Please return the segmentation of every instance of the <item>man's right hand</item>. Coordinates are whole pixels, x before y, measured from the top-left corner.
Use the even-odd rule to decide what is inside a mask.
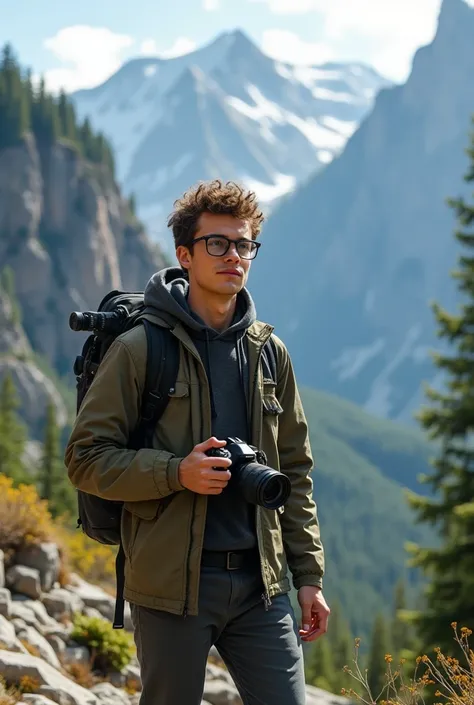
[[[220,494],[226,486],[231,476],[231,472],[227,469],[231,464],[231,460],[227,458],[213,457],[209,457],[204,453],[212,447],[220,448],[226,445],[226,441],[221,441],[212,436],[211,438],[195,446],[192,452],[182,460],[179,466],[178,475],[181,485],[194,492],[201,494]],[[214,467],[222,468],[222,470],[213,470]]]

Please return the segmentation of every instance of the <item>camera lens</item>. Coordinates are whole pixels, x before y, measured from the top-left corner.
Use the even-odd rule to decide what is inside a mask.
[[[84,314],[79,312],[71,312],[69,320],[69,325],[71,329],[75,331],[79,331],[83,330],[84,320]]]
[[[261,505],[267,508],[276,509],[283,505],[288,498],[289,494],[287,490],[286,482],[284,481],[289,479],[279,473],[279,476],[273,476],[267,477],[263,485],[261,493]]]
[[[237,474],[239,486],[241,491],[248,502],[262,506],[268,509],[276,509],[285,504],[291,492],[291,484],[289,478],[285,475],[272,469],[258,463],[249,463],[242,466]]]

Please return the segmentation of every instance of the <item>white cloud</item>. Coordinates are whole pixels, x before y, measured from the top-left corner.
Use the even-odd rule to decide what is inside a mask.
[[[160,53],[159,52],[158,45],[154,39],[149,38],[142,41],[140,45],[140,53],[146,56],[154,56]]]
[[[264,31],[262,37],[262,50],[269,56],[275,59],[293,64],[319,64],[330,60],[334,58],[334,53],[330,47],[323,43],[316,43],[306,42],[300,38],[294,33],[287,30],[272,29]]]
[[[218,9],[219,9],[220,0],[203,0],[203,7],[205,11],[214,11]]]
[[[178,37],[170,48],[166,50],[159,52],[160,56],[167,58],[171,58],[185,54],[186,54],[192,51],[196,48],[196,43],[192,40],[186,37]]]
[[[431,41],[435,32],[440,4],[440,0],[363,0],[250,0],[250,2],[265,2],[273,13],[283,15],[316,12],[323,18],[322,31],[326,41],[338,49],[338,56],[349,40],[366,41],[367,59],[378,69],[398,81],[406,77],[413,54],[418,47]],[[474,0],[467,0],[471,5]]]
[[[263,2],[267,4],[271,12],[278,14],[303,14],[315,9],[315,0],[249,0],[252,2]]]
[[[154,39],[148,38],[142,41],[140,47],[140,53],[147,56],[158,56],[164,58],[171,58],[183,55],[193,51],[196,47],[196,43],[188,37],[178,37],[169,49],[160,49],[158,45]]]
[[[124,34],[118,34],[105,27],[94,27],[86,25],[76,25],[62,28],[52,37],[45,40],[44,45],[47,49],[51,50],[58,59],[66,65],[45,72],[45,81],[50,90],[57,91],[61,88],[71,91],[100,84],[118,69],[122,63],[125,50],[130,48],[134,42],[133,38]]]

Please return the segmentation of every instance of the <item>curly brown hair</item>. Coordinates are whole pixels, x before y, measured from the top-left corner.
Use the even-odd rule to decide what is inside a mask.
[[[264,215],[260,209],[254,192],[246,190],[233,181],[223,183],[220,179],[210,181],[200,182],[185,192],[182,197],[175,201],[173,213],[169,216],[168,225],[172,230],[176,248],[181,245],[190,247],[198,227],[199,216],[205,212],[220,214],[228,214],[232,216],[249,222],[253,239],[256,239],[260,232],[264,219]]]

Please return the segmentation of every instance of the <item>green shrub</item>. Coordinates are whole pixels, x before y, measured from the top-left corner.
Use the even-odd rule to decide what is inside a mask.
[[[130,663],[134,654],[134,644],[132,636],[127,632],[115,630],[110,622],[98,617],[89,617],[82,615],[75,615],[71,638],[79,644],[87,646],[91,653],[91,663],[92,669],[105,674],[110,670],[120,671]]]

